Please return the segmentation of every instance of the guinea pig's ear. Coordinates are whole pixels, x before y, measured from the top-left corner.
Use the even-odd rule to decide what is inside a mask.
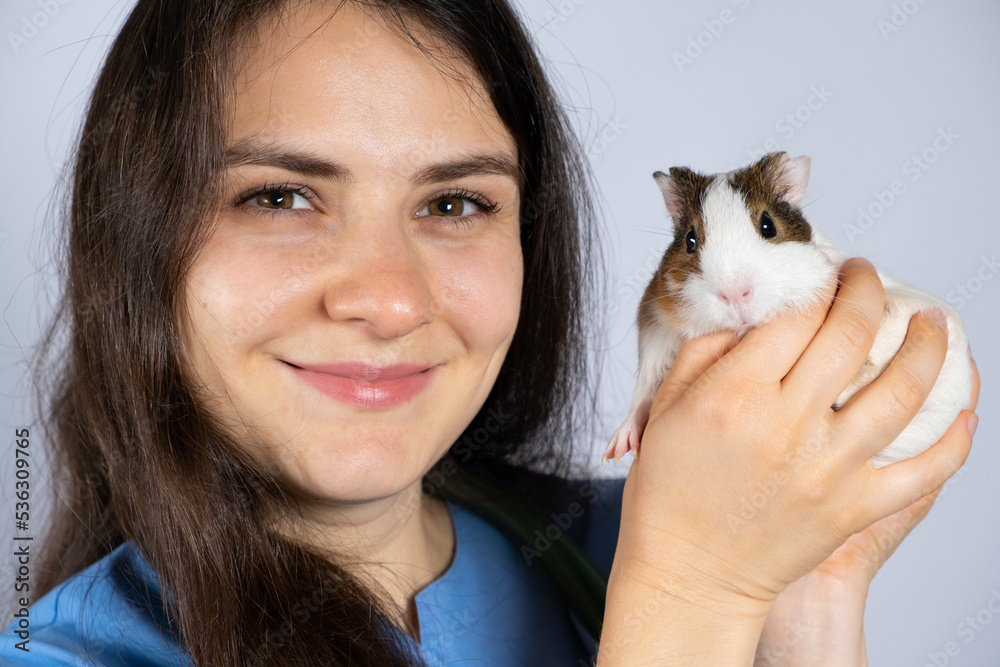
[[[798,207],[805,195],[808,183],[810,167],[810,157],[802,155],[793,159],[789,157],[787,153],[780,153],[778,157],[776,183],[778,190],[779,201],[784,201],[793,206]]]
[[[669,214],[674,222],[679,223],[682,216],[682,210],[681,199],[677,185],[672,176],[677,167],[671,169],[670,175],[660,171],[654,172],[653,176],[660,188]]]

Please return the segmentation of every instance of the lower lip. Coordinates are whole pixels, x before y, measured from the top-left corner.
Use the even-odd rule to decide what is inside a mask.
[[[374,409],[390,408],[405,403],[421,392],[436,374],[437,366],[415,374],[391,380],[372,382],[316,372],[290,366],[298,377],[322,393],[338,401],[357,408]]]

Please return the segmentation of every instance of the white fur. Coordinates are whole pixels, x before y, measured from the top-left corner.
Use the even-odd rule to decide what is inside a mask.
[[[838,409],[883,372],[901,346],[908,330],[909,321],[914,313],[938,307],[946,317],[948,328],[948,346],[943,366],[925,402],[916,415],[892,443],[871,459],[876,467],[915,456],[923,452],[942,437],[962,409],[968,406],[972,388],[972,371],[967,338],[963,330],[960,316],[955,309],[937,296],[898,281],[878,270],[885,292],[885,307],[875,340],[863,367],[839,397],[833,407]],[[814,242],[826,252],[829,258],[839,266],[847,257],[814,229]]]
[[[742,195],[730,185],[730,173],[717,176],[705,193],[702,204],[705,237],[700,249],[701,274],[688,276],[682,285],[667,285],[671,291],[679,288],[682,302],[675,314],[684,324],[676,326],[658,310],[656,324],[639,328],[639,371],[629,416],[613,436],[603,459],[620,457],[630,450],[637,450],[656,391],[671,367],[683,340],[721,330],[733,330],[739,335],[768,321],[784,310],[804,308],[817,299],[826,284],[836,276],[846,256],[813,228],[813,243],[787,242],[776,244],[760,238]],[[902,344],[912,313],[938,306],[948,320],[948,349],[943,367],[925,403],[903,432],[872,460],[876,467],[917,455],[938,441],[970,399],[972,376],[967,341],[957,311],[936,296],[897,281],[879,272],[885,291],[885,309],[877,336],[864,365],[832,407],[838,409],[883,372]],[[804,194],[809,165],[808,158],[786,159],[782,185],[790,185],[785,199],[798,203]],[[754,295],[745,305],[734,302],[749,287]],[[658,178],[668,197],[670,184]],[[719,294],[734,296],[728,305]]]
[[[637,384],[632,399],[629,415],[612,437],[608,448],[602,459],[602,463],[613,457],[617,461],[629,451],[637,451],[642,434],[648,421],[651,404],[657,390],[670,369],[676,357],[683,338],[679,329],[671,325],[664,317],[660,316],[652,326],[638,328],[639,348],[639,360]]]

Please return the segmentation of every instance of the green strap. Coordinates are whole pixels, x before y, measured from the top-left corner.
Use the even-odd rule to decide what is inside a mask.
[[[607,581],[605,577],[570,538],[561,531],[559,537],[551,541],[551,547],[541,552],[533,552],[569,604],[576,617],[597,643],[604,615]],[[530,545],[537,537],[535,530],[544,535],[550,524],[490,484],[458,467],[456,473],[443,475],[444,481],[438,492],[444,499],[461,504],[480,514],[489,521],[515,545]]]

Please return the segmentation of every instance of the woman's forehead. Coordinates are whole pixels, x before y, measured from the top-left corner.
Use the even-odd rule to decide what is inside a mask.
[[[396,29],[348,2],[335,12],[327,3],[313,3],[275,19],[270,26],[258,28],[259,42],[250,48],[239,71],[232,101],[232,131],[227,143],[231,146],[253,136],[264,141],[309,142],[312,149],[343,148],[345,143],[383,153],[386,159],[474,144],[479,148],[502,147],[517,155],[514,143],[492,106],[489,96],[469,65],[429,33],[417,33],[420,40],[436,50],[430,55],[419,49]]]

